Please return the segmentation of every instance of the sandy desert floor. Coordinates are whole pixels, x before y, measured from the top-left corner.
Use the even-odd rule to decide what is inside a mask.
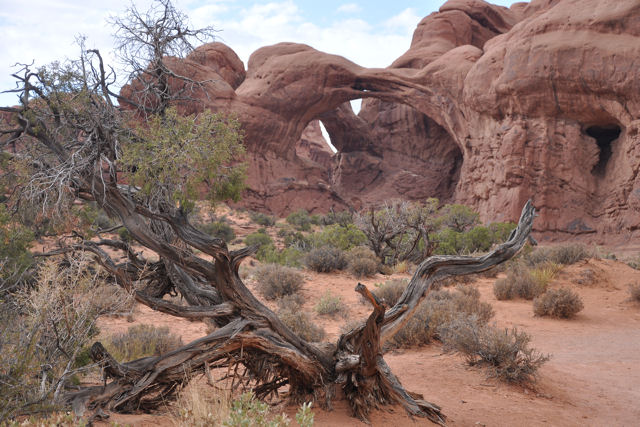
[[[532,390],[502,383],[487,377],[487,372],[481,368],[468,366],[462,356],[444,353],[438,343],[422,347],[388,352],[384,357],[408,390],[421,393],[430,401],[441,405],[450,425],[471,426],[634,426],[640,423],[640,305],[629,301],[628,284],[640,280],[639,272],[618,261],[592,259],[564,268],[550,287],[568,286],[580,294],[586,307],[572,320],[563,320],[534,317],[531,302],[523,300],[497,301],[492,293],[493,279],[482,278],[471,285],[478,287],[484,300],[492,304],[496,313],[494,320],[499,327],[518,327],[532,335],[532,345],[541,352],[551,354],[551,360],[540,369],[539,379]],[[333,341],[339,336],[341,326],[348,320],[364,318],[370,313],[353,290],[357,280],[346,273],[321,274],[305,271],[307,280],[304,286],[305,309],[312,311],[316,298],[328,290],[342,297],[348,308],[348,319],[315,317],[327,332],[327,339]],[[186,342],[204,335],[207,329],[205,324],[178,319],[139,306],[134,317],[135,322],[168,327]],[[332,412],[315,408],[316,426],[359,426],[364,424],[351,417],[345,401],[335,401]],[[372,426],[431,425],[427,420],[409,418],[401,408],[389,408],[389,411],[375,411],[371,418]],[[167,414],[115,415],[110,420],[139,426],[162,425],[178,425]],[[124,332],[131,324],[124,318],[103,318],[99,325],[103,333]],[[368,285],[385,281],[389,278],[381,275],[361,281]],[[283,408],[293,418],[296,407]]]

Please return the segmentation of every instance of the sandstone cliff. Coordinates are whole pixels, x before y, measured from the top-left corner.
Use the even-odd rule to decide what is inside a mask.
[[[283,43],[259,49],[250,57],[246,71],[232,49],[217,42],[200,47],[185,60],[173,62],[183,74],[210,81],[199,96],[203,103],[182,106],[185,113],[206,107],[235,113],[243,123],[250,164],[249,188],[244,203],[251,207],[281,214],[300,207],[315,210],[363,205],[390,198],[420,199],[432,196],[475,206],[485,220],[514,220],[525,200],[532,197],[540,213],[535,229],[557,235],[591,234],[595,237],[613,233],[626,238],[639,232],[640,224],[640,3],[636,0],[536,0],[506,8],[475,0],[451,0],[419,23],[409,50],[386,69],[366,69],[338,56],[326,54],[303,44]],[[322,120],[338,152],[334,155],[322,146],[315,120]],[[347,101],[364,98],[362,110],[356,116]]]

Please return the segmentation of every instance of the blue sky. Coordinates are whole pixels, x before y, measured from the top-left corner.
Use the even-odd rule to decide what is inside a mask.
[[[423,0],[372,1],[356,0],[275,0],[270,2],[246,0],[173,0],[176,7],[186,12],[195,26],[212,25],[219,30],[218,39],[233,48],[246,65],[249,55],[259,47],[283,41],[306,43],[319,50],[341,55],[361,65],[369,67],[385,67],[408,49],[413,31],[420,20],[440,7],[445,1]],[[0,0],[0,32],[2,43],[0,50],[0,90],[13,88],[12,64],[35,61],[36,65],[43,65],[55,60],[76,57],[78,49],[74,42],[77,35],[87,35],[87,47],[100,49],[109,59],[112,46],[112,29],[106,21],[107,17],[119,14],[131,3],[127,0]],[[15,104],[15,95],[0,94],[0,105]],[[138,10],[143,10],[150,4],[150,0],[135,0]],[[510,0],[494,0],[493,3],[507,6],[515,2]]]

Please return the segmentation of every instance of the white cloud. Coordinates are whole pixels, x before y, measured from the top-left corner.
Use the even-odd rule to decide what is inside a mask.
[[[337,12],[344,13],[356,13],[361,11],[362,10],[360,6],[358,4],[354,3],[346,3],[338,7]]]
[[[212,25],[219,30],[218,39],[231,47],[246,64],[251,53],[260,47],[286,41],[307,44],[319,50],[343,56],[362,66],[373,67],[386,67],[409,48],[412,33],[420,19],[413,9],[406,9],[378,26],[360,19],[336,19],[323,24],[306,19],[302,10],[293,0],[273,1],[268,3],[225,1],[182,0],[175,3],[188,14],[194,26],[199,27]],[[98,47],[111,62],[113,57],[108,54],[113,44],[111,36],[113,29],[105,20],[110,16],[122,13],[129,4],[129,0],[82,0],[32,0],[28,1],[0,0],[0,30],[3,35],[3,47],[0,51],[0,91],[13,87],[13,81],[9,74],[14,71],[10,66],[16,62],[29,62],[34,59],[41,65],[59,59],[76,57],[79,49],[74,44],[75,35],[82,33],[88,36],[87,47]],[[15,103],[15,96],[3,94],[0,98],[0,105]],[[136,0],[136,7],[140,10],[145,10],[152,0]],[[348,2],[342,6],[356,5]]]
[[[398,14],[392,17],[385,21],[384,25],[389,29],[393,31],[394,30],[409,32],[412,34],[422,17],[418,16],[416,12],[413,8],[407,8]]]

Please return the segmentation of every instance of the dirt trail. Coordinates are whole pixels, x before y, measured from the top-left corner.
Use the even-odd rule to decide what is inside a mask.
[[[497,301],[492,293],[493,279],[482,279],[473,284],[479,288],[482,298],[493,305],[496,313],[494,320],[499,327],[517,327],[532,335],[532,345],[542,352],[552,354],[552,359],[542,367],[535,390],[504,384],[487,378],[485,370],[467,365],[461,356],[442,353],[439,343],[419,348],[390,352],[384,356],[407,390],[422,393],[426,399],[442,406],[450,425],[479,426],[634,426],[640,424],[640,305],[628,301],[628,283],[640,281],[640,273],[619,262],[607,260],[589,260],[565,268],[552,283],[552,287],[567,286],[580,294],[586,308],[573,320],[563,320],[534,317],[530,300]],[[348,318],[321,318],[317,320],[327,331],[329,340],[335,340],[343,324],[351,320],[367,317],[369,308],[361,303],[353,290],[357,280],[345,273],[325,274],[305,272],[307,278],[303,292],[306,301],[304,309],[311,311],[318,297],[328,291],[341,296],[348,307]],[[136,315],[136,323],[149,323],[168,326],[183,337],[185,342],[203,335],[207,329],[202,323],[179,320],[142,308]],[[360,426],[365,425],[350,417],[346,401],[336,401],[332,413],[315,408],[317,426]],[[409,418],[400,407],[391,411],[374,411],[371,421],[374,426],[432,425],[425,420]],[[100,325],[103,332],[120,332],[130,325],[125,319],[102,319]],[[148,415],[122,417],[116,414],[111,420],[137,425],[152,425],[154,418]],[[388,277],[379,276],[361,281],[368,285],[385,281]],[[170,419],[164,415],[155,418],[156,425],[171,425]],[[296,408],[287,408],[292,419]]]

